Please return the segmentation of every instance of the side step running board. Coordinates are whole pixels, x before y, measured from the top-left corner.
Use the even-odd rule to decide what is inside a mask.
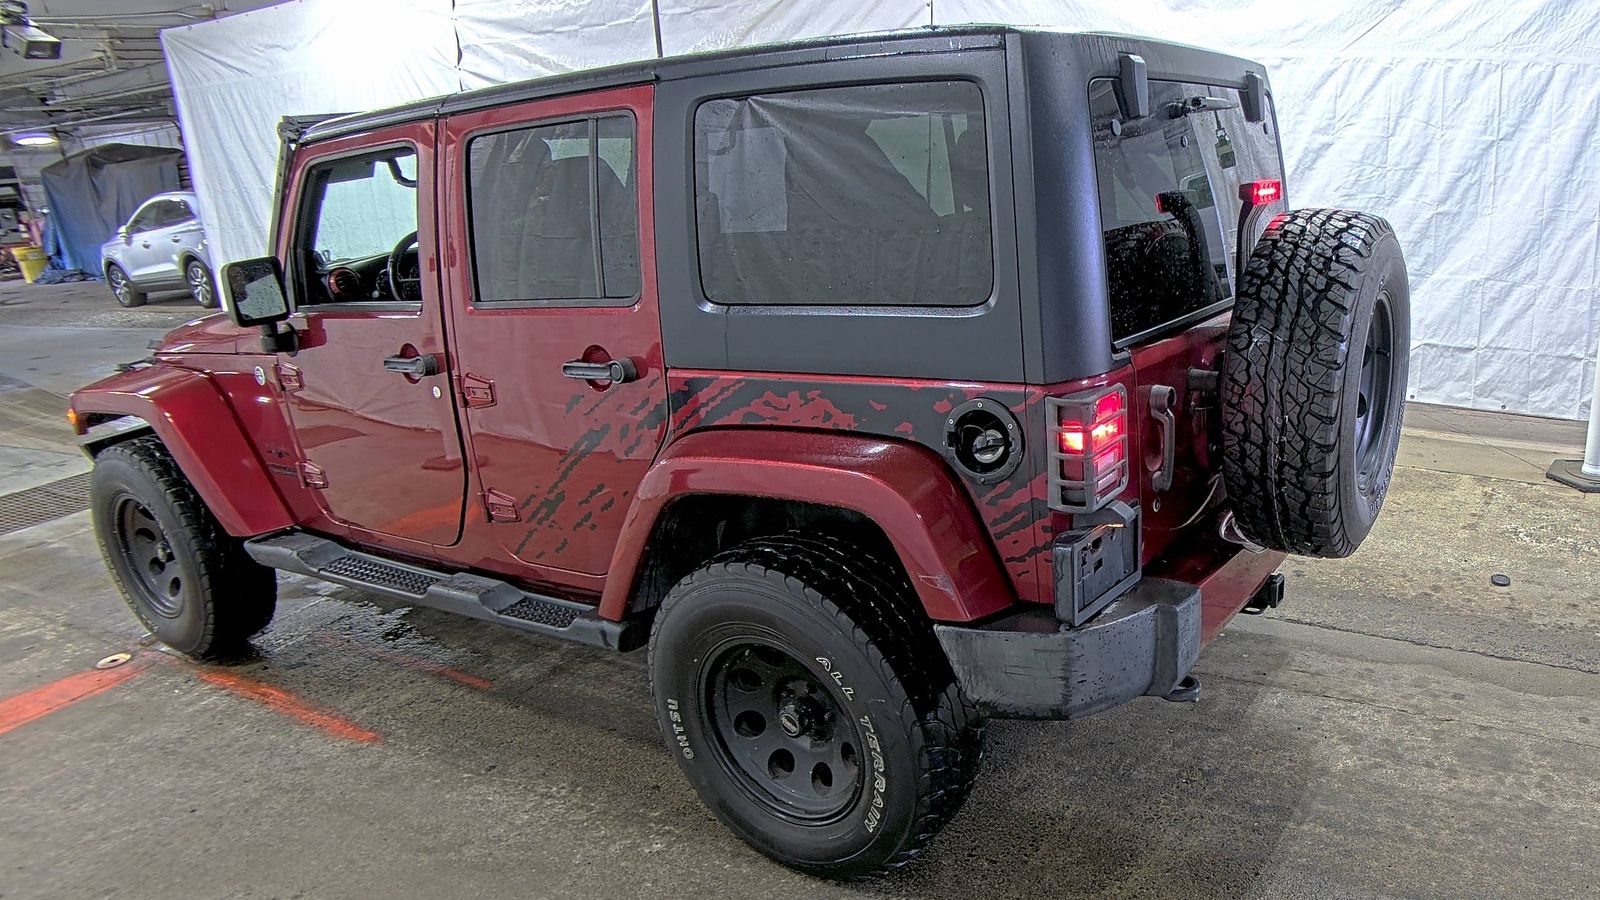
[[[246,540],[245,549],[256,562],[271,568],[288,571],[375,593],[406,603],[451,612],[529,632],[616,650],[634,650],[645,643],[649,631],[638,621],[615,622],[599,618],[593,606],[525,591],[504,581],[468,573],[449,574],[345,548],[330,540],[303,533],[291,532]]]

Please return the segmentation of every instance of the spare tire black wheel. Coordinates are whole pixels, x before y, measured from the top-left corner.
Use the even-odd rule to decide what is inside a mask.
[[[1339,209],[1308,209],[1277,216],[1254,249],[1243,274],[1229,330],[1222,385],[1223,471],[1228,495],[1243,534],[1261,545],[1295,554],[1336,558],[1351,555],[1370,531],[1388,490],[1398,444],[1407,380],[1409,340],[1409,292],[1404,258],[1391,226],[1382,218]]]

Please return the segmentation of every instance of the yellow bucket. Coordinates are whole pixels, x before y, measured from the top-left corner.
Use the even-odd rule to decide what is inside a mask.
[[[13,249],[12,254],[20,268],[25,282],[32,284],[45,269],[48,262],[48,254],[36,247],[29,246]]]

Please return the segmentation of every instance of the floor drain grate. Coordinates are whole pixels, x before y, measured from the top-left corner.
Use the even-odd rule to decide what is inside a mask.
[[[84,473],[0,497],[0,536],[89,509],[90,473]]]

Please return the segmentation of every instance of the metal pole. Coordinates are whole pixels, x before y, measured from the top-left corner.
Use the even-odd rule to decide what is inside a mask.
[[[1600,479],[1600,351],[1597,351],[1595,378],[1588,429],[1581,474],[1594,479]]]
[[[1587,493],[1600,492],[1600,349],[1597,349],[1596,369],[1584,456],[1583,460],[1556,460],[1547,472],[1548,478]]]

